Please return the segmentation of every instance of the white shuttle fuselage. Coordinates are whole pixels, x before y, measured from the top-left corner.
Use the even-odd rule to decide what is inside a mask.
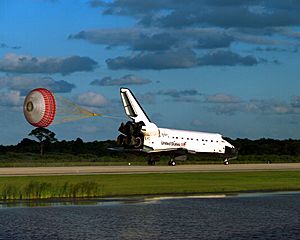
[[[224,163],[227,164],[229,159],[232,155],[236,155],[236,151],[233,145],[223,139],[221,134],[216,133],[212,133],[161,128],[157,127],[156,124],[152,123],[130,90],[126,88],[121,88],[120,91],[122,101],[126,115],[133,120],[121,125],[119,130],[122,134],[118,138],[117,142],[121,145],[123,150],[132,151],[145,152],[150,154],[159,153],[169,153],[172,157],[168,165],[176,165],[175,159],[183,155],[190,154],[216,154],[224,156]],[[148,164],[155,164],[155,160],[150,159]]]
[[[211,133],[191,131],[170,129],[164,128],[158,128],[158,132],[159,132],[157,136],[153,135],[147,136],[144,137],[144,145],[148,146],[154,150],[161,150],[179,148],[183,148],[187,149],[189,153],[225,153],[225,146],[232,148],[233,146],[223,139],[221,135],[216,133]]]

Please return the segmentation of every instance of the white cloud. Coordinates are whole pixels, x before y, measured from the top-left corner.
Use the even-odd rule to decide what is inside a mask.
[[[6,88],[12,90],[20,91],[22,95],[23,94],[26,94],[31,90],[35,88],[41,87],[46,88],[54,92],[63,93],[67,92],[71,92],[74,87],[75,89],[75,85],[70,83],[63,80],[57,81],[50,77],[42,77],[18,75],[19,76],[12,76],[0,77],[0,88]]]
[[[72,56],[63,58],[47,57],[35,57],[27,55],[18,55],[13,53],[9,53],[4,56],[4,58],[0,60],[0,72],[25,73],[45,73],[50,74],[59,73],[63,75],[72,74],[70,73],[81,71],[93,71],[97,64],[98,63],[88,57]]]
[[[93,80],[95,81],[91,82],[91,85],[106,86],[115,86],[136,85],[140,85],[147,84],[151,82],[150,80],[139,77],[135,75],[129,74],[124,76],[123,77],[114,79],[110,77],[105,77],[100,80]]]
[[[0,104],[1,106],[16,107],[22,106],[24,99],[25,98],[21,96],[19,91],[10,91],[8,92],[4,92],[0,93]]]
[[[105,107],[109,102],[103,95],[93,92],[87,92],[79,95],[75,98],[75,100],[79,105],[83,106],[100,108],[101,107]]]
[[[205,102],[210,103],[237,103],[241,102],[241,100],[240,98],[235,96],[229,95],[222,93],[217,93],[219,94],[211,95],[207,95],[205,98]]]

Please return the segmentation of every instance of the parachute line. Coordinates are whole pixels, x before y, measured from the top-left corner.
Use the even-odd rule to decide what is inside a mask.
[[[55,95],[50,91],[44,88],[38,88],[33,90],[26,96],[23,107],[23,111],[26,119],[31,125],[38,127],[46,127],[52,124],[56,125],[62,123],[74,121],[92,117],[102,117],[114,119],[124,119],[124,117],[112,116],[105,115],[96,113],[86,109],[67,99],[59,95]]]
[[[102,116],[102,114],[95,113],[86,109],[67,99],[59,95],[55,95],[55,99],[59,107],[57,109],[57,113],[56,117],[54,121],[54,124],[58,124],[68,122],[80,120],[86,118],[94,117],[98,116]]]

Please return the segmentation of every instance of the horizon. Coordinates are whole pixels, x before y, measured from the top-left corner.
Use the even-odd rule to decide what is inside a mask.
[[[233,138],[235,139],[229,138],[229,139],[233,141],[244,140],[255,141],[266,140],[281,141],[300,141],[300,137],[299,139],[283,139],[265,138],[252,139],[246,138]],[[62,139],[57,139],[56,143],[57,142],[61,142],[64,141],[69,142],[74,141],[74,142],[78,139],[82,140],[84,144],[85,143],[91,143],[95,141],[102,142],[112,141],[116,141],[116,139],[110,139],[98,140],[86,141],[79,137],[75,138],[77,139],[68,139],[70,140]],[[14,144],[10,144],[6,145],[4,144],[0,144],[0,146],[7,147],[11,146],[15,146],[21,143],[23,140],[28,139],[32,141],[34,141],[38,143],[38,141],[33,135],[32,137],[28,136],[23,138],[18,142]]]

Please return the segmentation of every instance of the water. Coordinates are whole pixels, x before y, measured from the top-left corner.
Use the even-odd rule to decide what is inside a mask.
[[[131,201],[127,203],[122,201],[89,202],[93,205],[74,205],[66,206],[60,203],[56,203],[49,206],[31,207],[4,207],[0,208],[0,239],[265,239],[300,239],[300,193],[280,194],[253,194],[228,197],[197,198],[153,199],[140,202]]]

